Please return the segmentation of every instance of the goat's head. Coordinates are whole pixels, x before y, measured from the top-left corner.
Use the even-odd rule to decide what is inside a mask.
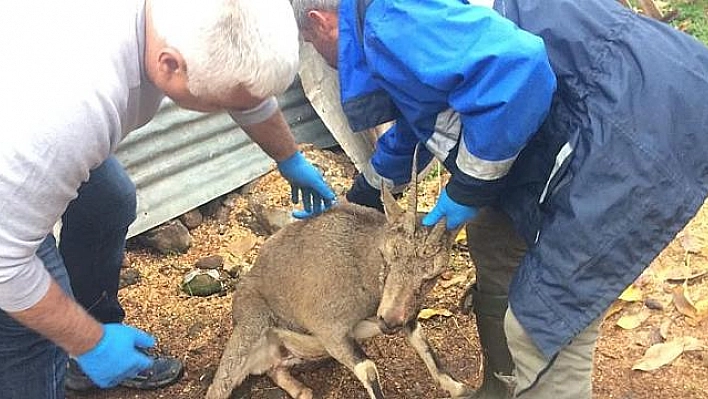
[[[377,311],[379,326],[384,333],[394,333],[416,317],[426,295],[434,286],[438,278],[448,266],[450,252],[456,233],[446,229],[444,218],[433,227],[422,226],[417,211],[417,173],[416,168],[417,156],[414,156],[411,181],[408,199],[408,207],[405,211],[398,205],[388,189],[382,185],[381,193],[387,220],[386,236],[382,251],[387,267],[387,271],[384,283],[382,298]]]

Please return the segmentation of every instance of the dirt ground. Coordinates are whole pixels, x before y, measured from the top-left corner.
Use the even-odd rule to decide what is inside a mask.
[[[708,399],[708,334],[706,316],[708,305],[708,259],[708,216],[704,209],[659,257],[626,295],[613,306],[605,319],[595,356],[594,397],[600,399],[679,399]],[[223,224],[211,219],[192,231],[193,245],[186,254],[165,256],[137,247],[130,246],[127,256],[129,268],[139,271],[140,281],[121,290],[120,295],[128,316],[126,322],[150,331],[159,338],[159,351],[180,358],[186,366],[185,376],[176,384],[158,391],[144,392],[121,388],[85,394],[68,393],[70,398],[109,399],[202,398],[210,382],[231,329],[230,311],[233,280],[226,278],[226,294],[207,297],[191,297],[179,290],[182,278],[200,258],[210,255],[223,255],[227,266],[240,266],[244,274],[258,252],[258,246],[266,238],[248,207],[247,197],[238,197],[231,205],[229,221]],[[481,383],[480,351],[473,319],[459,311],[458,301],[465,288],[474,278],[474,269],[461,241],[451,261],[450,271],[438,283],[425,304],[427,308],[450,311],[450,316],[437,316],[421,321],[427,336],[452,373],[474,387]],[[375,338],[365,344],[366,351],[378,366],[386,398],[394,399],[429,398],[444,398],[446,393],[434,385],[423,364],[401,336]],[[368,397],[352,373],[332,361],[296,371],[298,377],[315,391],[316,397],[326,399]],[[632,370],[652,344],[682,337],[697,338],[704,348],[688,348],[674,360],[653,371]],[[346,156],[338,152],[309,150],[306,155],[324,171],[327,179],[340,196],[348,188],[355,170]],[[252,192],[267,194],[268,206],[289,209],[289,188],[277,173],[271,173],[258,181]],[[251,378],[232,398],[274,399],[287,397],[265,377]],[[430,210],[443,182],[444,176],[426,178],[421,187],[424,194],[419,203],[419,210]]]

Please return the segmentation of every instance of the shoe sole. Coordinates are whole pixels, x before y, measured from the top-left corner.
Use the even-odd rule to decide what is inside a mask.
[[[144,390],[153,390],[165,387],[173,384],[179,381],[182,377],[184,373],[184,368],[180,367],[178,371],[173,371],[170,375],[160,380],[156,380],[150,381],[146,378],[147,379],[142,380],[135,378],[122,381],[119,385],[120,386],[133,389]]]

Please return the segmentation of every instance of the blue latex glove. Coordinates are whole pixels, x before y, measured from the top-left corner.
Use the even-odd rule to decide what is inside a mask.
[[[477,208],[470,206],[460,204],[456,202],[448,196],[446,189],[444,189],[441,193],[432,211],[423,218],[422,223],[425,226],[433,226],[444,217],[446,218],[446,228],[449,230],[453,230],[459,227],[464,223],[470,220],[476,216],[478,212]]]
[[[141,371],[152,365],[152,360],[136,348],[147,348],[155,345],[155,338],[139,329],[121,324],[104,324],[104,335],[94,348],[75,359],[85,374],[97,385],[102,388],[113,387],[125,379],[134,377]]]
[[[335,200],[335,196],[333,192],[324,180],[321,173],[309,162],[305,159],[301,152],[297,151],[296,153],[287,159],[278,163],[278,168],[282,176],[290,183],[292,191],[292,202],[296,204],[302,199],[304,211],[297,211],[293,212],[293,216],[297,218],[304,218],[319,214],[323,211],[331,207]]]

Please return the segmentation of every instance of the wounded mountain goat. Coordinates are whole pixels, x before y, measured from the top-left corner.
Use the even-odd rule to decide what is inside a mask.
[[[441,369],[417,322],[417,314],[424,298],[448,264],[450,250],[454,241],[454,233],[446,230],[444,220],[431,228],[421,226],[416,210],[416,184],[411,184],[407,211],[400,208],[388,190],[382,189],[385,215],[373,209],[353,204],[340,204],[317,217],[292,223],[279,231],[265,242],[253,267],[237,284],[233,300],[233,330],[212,383],[206,395],[207,399],[226,399],[248,375],[265,373],[293,398],[310,399],[313,395],[312,390],[290,375],[289,367],[304,361],[332,357],[352,371],[365,387],[370,397],[378,399],[383,397],[376,367],[359,345],[360,340],[384,333],[389,334],[402,330],[438,384],[454,398],[465,397],[471,393],[466,386]],[[413,166],[413,183],[417,175]]]

